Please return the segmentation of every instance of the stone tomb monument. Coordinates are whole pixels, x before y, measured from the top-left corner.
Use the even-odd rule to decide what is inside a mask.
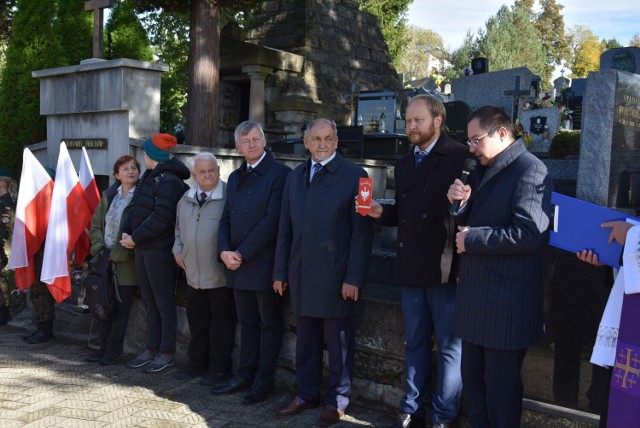
[[[357,115],[358,125],[362,124],[365,133],[373,133],[380,132],[395,133],[395,121],[397,106],[397,95],[395,91],[383,90],[385,91],[363,91],[358,94]]]
[[[577,188],[577,197],[593,203],[625,211],[637,216],[640,206],[640,75],[612,69],[590,73],[583,105],[583,120]]]
[[[43,165],[56,166],[60,142],[65,141],[75,165],[79,165],[82,145],[86,147],[97,179],[111,176],[113,163],[118,156],[126,154],[136,155],[130,142],[145,139],[159,130],[160,83],[161,73],[169,70],[168,65],[127,59],[118,59],[109,61],[99,60],[66,67],[34,71],[32,75],[40,80],[40,114],[47,117],[47,144],[33,152]],[[142,153],[138,151],[138,160],[142,162]],[[109,181],[98,183],[104,186]]]
[[[537,95],[537,89],[540,78],[525,67],[480,74],[475,74],[456,79],[453,83],[454,100],[466,102],[473,109],[488,104],[492,104],[502,107],[513,120],[518,117],[518,108],[526,102],[534,99]]]

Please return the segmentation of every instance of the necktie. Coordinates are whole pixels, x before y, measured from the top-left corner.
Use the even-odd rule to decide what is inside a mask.
[[[312,167],[312,171],[310,177],[310,181],[312,180],[314,176],[323,166],[321,163],[314,163]]]
[[[247,165],[247,171],[248,173],[252,172],[253,168],[253,167],[249,165],[248,167]]]
[[[426,157],[427,155],[428,154],[421,151],[416,153],[415,154],[415,166],[418,167],[423,161]]]
[[[198,201],[200,206],[202,206],[206,200],[207,196],[205,192],[201,192],[199,196],[199,200]]]

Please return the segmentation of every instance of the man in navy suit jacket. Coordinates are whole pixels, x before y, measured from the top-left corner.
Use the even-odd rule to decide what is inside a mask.
[[[216,386],[211,390],[212,394],[227,394],[252,387],[243,400],[243,404],[254,404],[264,400],[274,387],[273,380],[283,335],[283,311],[281,297],[273,291],[271,277],[273,266],[283,187],[290,168],[274,159],[272,155],[265,151],[266,141],[262,127],[254,121],[245,121],[236,128],[234,135],[237,149],[246,159],[239,168],[232,172],[228,179],[226,200],[219,226],[217,250],[227,269],[227,285],[234,289],[237,315],[241,325],[240,340],[240,356],[237,374],[227,384]],[[214,384],[219,380],[214,377],[209,383]]]
[[[453,333],[462,338],[462,376],[471,427],[511,428],[520,426],[523,389],[521,377],[521,367],[528,347],[538,341],[543,332],[543,254],[547,241],[547,229],[550,220],[552,183],[544,164],[527,150],[522,140],[514,140],[512,121],[500,107],[484,106],[475,110],[468,119],[469,150],[477,157],[480,165],[476,168],[477,180],[473,190],[458,179],[449,187],[448,196],[450,201],[461,200],[461,207],[457,213],[466,217],[466,225],[456,235],[457,252],[462,254],[459,275],[459,284],[456,296]]]
[[[336,152],[338,141],[335,123],[325,119],[316,119],[309,124],[304,137],[305,146],[311,153],[311,158],[293,170],[287,180],[283,196],[274,273],[274,289],[281,295],[287,287],[290,291],[293,311],[297,318],[296,361],[297,395],[293,400],[278,410],[279,415],[284,416],[297,413],[303,409],[317,406],[321,387],[324,343],[323,332],[326,327],[330,382],[325,401],[325,408],[315,425],[328,426],[339,421],[349,403],[354,359],[356,322],[359,305],[360,290],[366,283],[367,266],[371,253],[373,234],[373,224],[370,218],[361,216],[353,208],[354,199],[358,193],[359,178],[368,176],[362,168],[346,160]]]

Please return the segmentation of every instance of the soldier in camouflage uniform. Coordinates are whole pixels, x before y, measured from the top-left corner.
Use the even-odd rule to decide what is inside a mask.
[[[28,336],[24,337],[25,341],[30,344],[37,344],[47,342],[53,338],[53,323],[55,315],[55,300],[51,294],[46,284],[38,280],[30,287],[29,292],[30,299],[32,303],[37,323],[37,330]],[[44,242],[39,251],[35,254],[34,259],[37,278],[41,270],[44,250]]]
[[[29,293],[30,299],[32,303],[37,323],[37,330],[30,335],[24,337],[25,341],[30,344],[37,344],[50,341],[53,337],[53,323],[55,316],[55,300],[49,290],[47,285],[39,280],[43,259],[45,242],[43,242],[40,249],[34,256],[35,269],[37,278],[34,284],[30,286]],[[45,169],[52,179],[55,179],[55,171],[45,165]]]
[[[11,238],[15,205],[14,198],[10,191],[13,184],[12,175],[8,169],[4,168],[0,168],[0,289],[2,293],[2,298],[0,301],[0,326],[5,324],[9,321],[10,289],[8,274],[8,257],[5,251],[5,242]]]

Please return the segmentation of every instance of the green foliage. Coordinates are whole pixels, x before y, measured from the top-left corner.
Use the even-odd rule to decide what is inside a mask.
[[[64,65],[59,62],[64,59],[61,42],[54,30],[54,22],[56,14],[56,2],[35,0],[18,0],[12,23],[12,38],[6,52],[6,65],[2,72],[2,83],[0,87],[0,159],[16,173],[20,168],[22,148],[26,145],[46,140],[45,118],[39,115],[39,81],[31,76],[32,71]]]
[[[406,30],[406,20],[404,16],[408,10],[408,6],[413,0],[356,0],[360,5],[360,10],[376,15],[379,20],[381,30],[386,41],[392,58],[396,67],[399,67],[402,61],[402,56],[403,50],[407,43]]]
[[[620,43],[616,38],[608,39],[604,39],[604,37],[601,41],[602,47],[603,52],[610,49],[623,47]]]
[[[149,41],[145,30],[135,12],[135,0],[118,0],[115,4],[113,8],[109,19],[105,26],[106,37],[107,41],[105,45],[105,58],[109,59],[122,58],[128,58],[147,61],[152,60],[152,54]]]
[[[157,10],[145,14],[142,20],[142,24],[147,30],[154,53],[160,61],[169,65],[169,71],[162,74],[161,91],[160,126],[162,132],[174,133],[177,124],[185,125],[184,109],[187,99],[188,77],[189,31],[189,15],[178,13],[171,13],[161,10]]]
[[[70,65],[77,64],[82,60],[92,56],[92,35],[93,19],[91,14],[84,11],[84,0],[66,0],[58,2],[57,16],[54,22],[54,31],[57,38],[63,42],[64,47],[62,50],[59,65]]]
[[[409,26],[407,29],[408,42],[402,56],[398,72],[403,73],[406,81],[425,77],[431,75],[432,70],[428,69],[429,54],[439,59],[443,59],[446,55],[442,38],[439,34],[434,31],[413,26]],[[444,70],[437,70],[437,72],[444,72]]]
[[[3,0],[0,5],[0,43],[5,41],[9,38],[11,31],[11,27],[12,19],[17,0]]]
[[[550,157],[556,159],[563,159],[567,156],[572,155],[578,155],[580,148],[580,131],[566,130],[560,130],[553,138],[550,145]]]
[[[491,67],[491,71],[495,71],[526,66],[533,72],[537,74],[543,74],[546,62],[545,52],[537,31],[529,19],[526,11],[520,9],[510,10],[504,5],[496,15],[490,18],[486,24],[486,31],[479,37],[477,50],[479,55],[487,58]]]

